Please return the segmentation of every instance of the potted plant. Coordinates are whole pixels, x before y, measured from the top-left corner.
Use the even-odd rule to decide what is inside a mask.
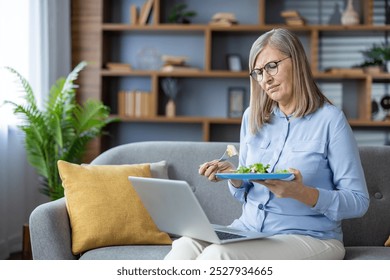
[[[188,24],[190,23],[190,19],[188,18],[196,16],[197,13],[194,11],[187,11],[187,4],[183,3],[180,3],[173,6],[168,17],[168,22],[173,23],[177,23]]]
[[[15,115],[19,116],[22,122],[18,127],[25,133],[25,147],[28,161],[36,170],[42,180],[42,185],[41,192],[51,198],[51,200],[55,200],[64,196],[63,189],[59,175],[57,165],[59,159],[79,164],[86,150],[88,142],[102,133],[105,126],[116,119],[109,119],[109,108],[99,101],[87,100],[82,106],[76,102],[74,81],[76,80],[80,71],[86,66],[86,62],[80,62],[66,78],[59,78],[50,90],[49,98],[45,103],[43,109],[39,109],[32,89],[28,81],[19,73],[15,69],[8,67],[6,68],[15,75],[23,90],[23,103],[19,104],[15,102],[5,101],[14,107],[13,111]]]
[[[390,60],[390,45],[384,44],[384,43],[379,45],[375,44],[369,49],[362,52],[365,59],[364,63],[359,66],[363,67],[367,72],[373,73],[374,71],[375,73],[383,71],[385,65],[388,72],[390,69],[388,65]]]
[[[384,64],[387,72],[390,72],[390,45],[382,44],[382,52]]]

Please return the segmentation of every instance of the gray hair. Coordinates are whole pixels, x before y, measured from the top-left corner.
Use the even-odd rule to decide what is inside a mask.
[[[253,44],[250,51],[249,60],[249,72],[253,70],[257,56],[268,45],[276,49],[287,56],[291,57],[292,64],[293,86],[293,97],[296,101],[297,107],[295,108],[294,117],[301,117],[314,112],[326,102],[331,103],[319,89],[315,82],[303,47],[298,37],[290,31],[282,28],[278,28],[267,32],[261,35]],[[257,81],[250,79],[250,130],[255,135],[263,125],[269,121],[271,113],[274,107],[277,106],[277,102],[268,97]]]

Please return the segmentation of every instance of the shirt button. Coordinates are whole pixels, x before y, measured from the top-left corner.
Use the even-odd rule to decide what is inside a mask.
[[[374,194],[374,197],[377,199],[382,199],[383,197],[383,195],[379,192],[378,192]]]
[[[258,209],[263,210],[264,209],[264,205],[263,204],[259,204],[258,207]]]

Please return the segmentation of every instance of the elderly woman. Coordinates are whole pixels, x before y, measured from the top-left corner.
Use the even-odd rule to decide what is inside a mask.
[[[317,86],[314,80],[303,48],[298,38],[291,32],[285,29],[274,29],[260,36],[254,43],[250,51],[249,64],[251,88],[250,106],[244,113],[241,126],[239,166],[248,166],[255,163],[269,164],[268,172],[288,168],[295,177],[292,181],[274,180],[255,181],[229,180],[228,184],[233,197],[241,202],[243,211],[240,218],[232,222],[231,226],[249,231],[270,232],[275,234],[268,238],[218,245],[183,237],[175,241],[172,249],[165,259],[343,259],[345,253],[341,223],[343,219],[360,217],[368,210],[369,198],[355,138],[344,114],[329,101]],[[232,163],[213,161],[203,163],[198,172],[212,181],[218,180],[216,173],[230,172],[236,168]]]

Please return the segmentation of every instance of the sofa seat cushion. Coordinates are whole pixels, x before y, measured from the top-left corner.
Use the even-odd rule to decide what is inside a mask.
[[[130,245],[128,246],[115,246],[100,248],[88,251],[83,254],[80,258],[80,260],[162,260],[168,253],[171,249],[171,245]]]
[[[346,247],[346,251],[345,258],[343,259],[350,260],[390,260],[390,248],[388,247],[374,246],[349,246],[351,247]]]

